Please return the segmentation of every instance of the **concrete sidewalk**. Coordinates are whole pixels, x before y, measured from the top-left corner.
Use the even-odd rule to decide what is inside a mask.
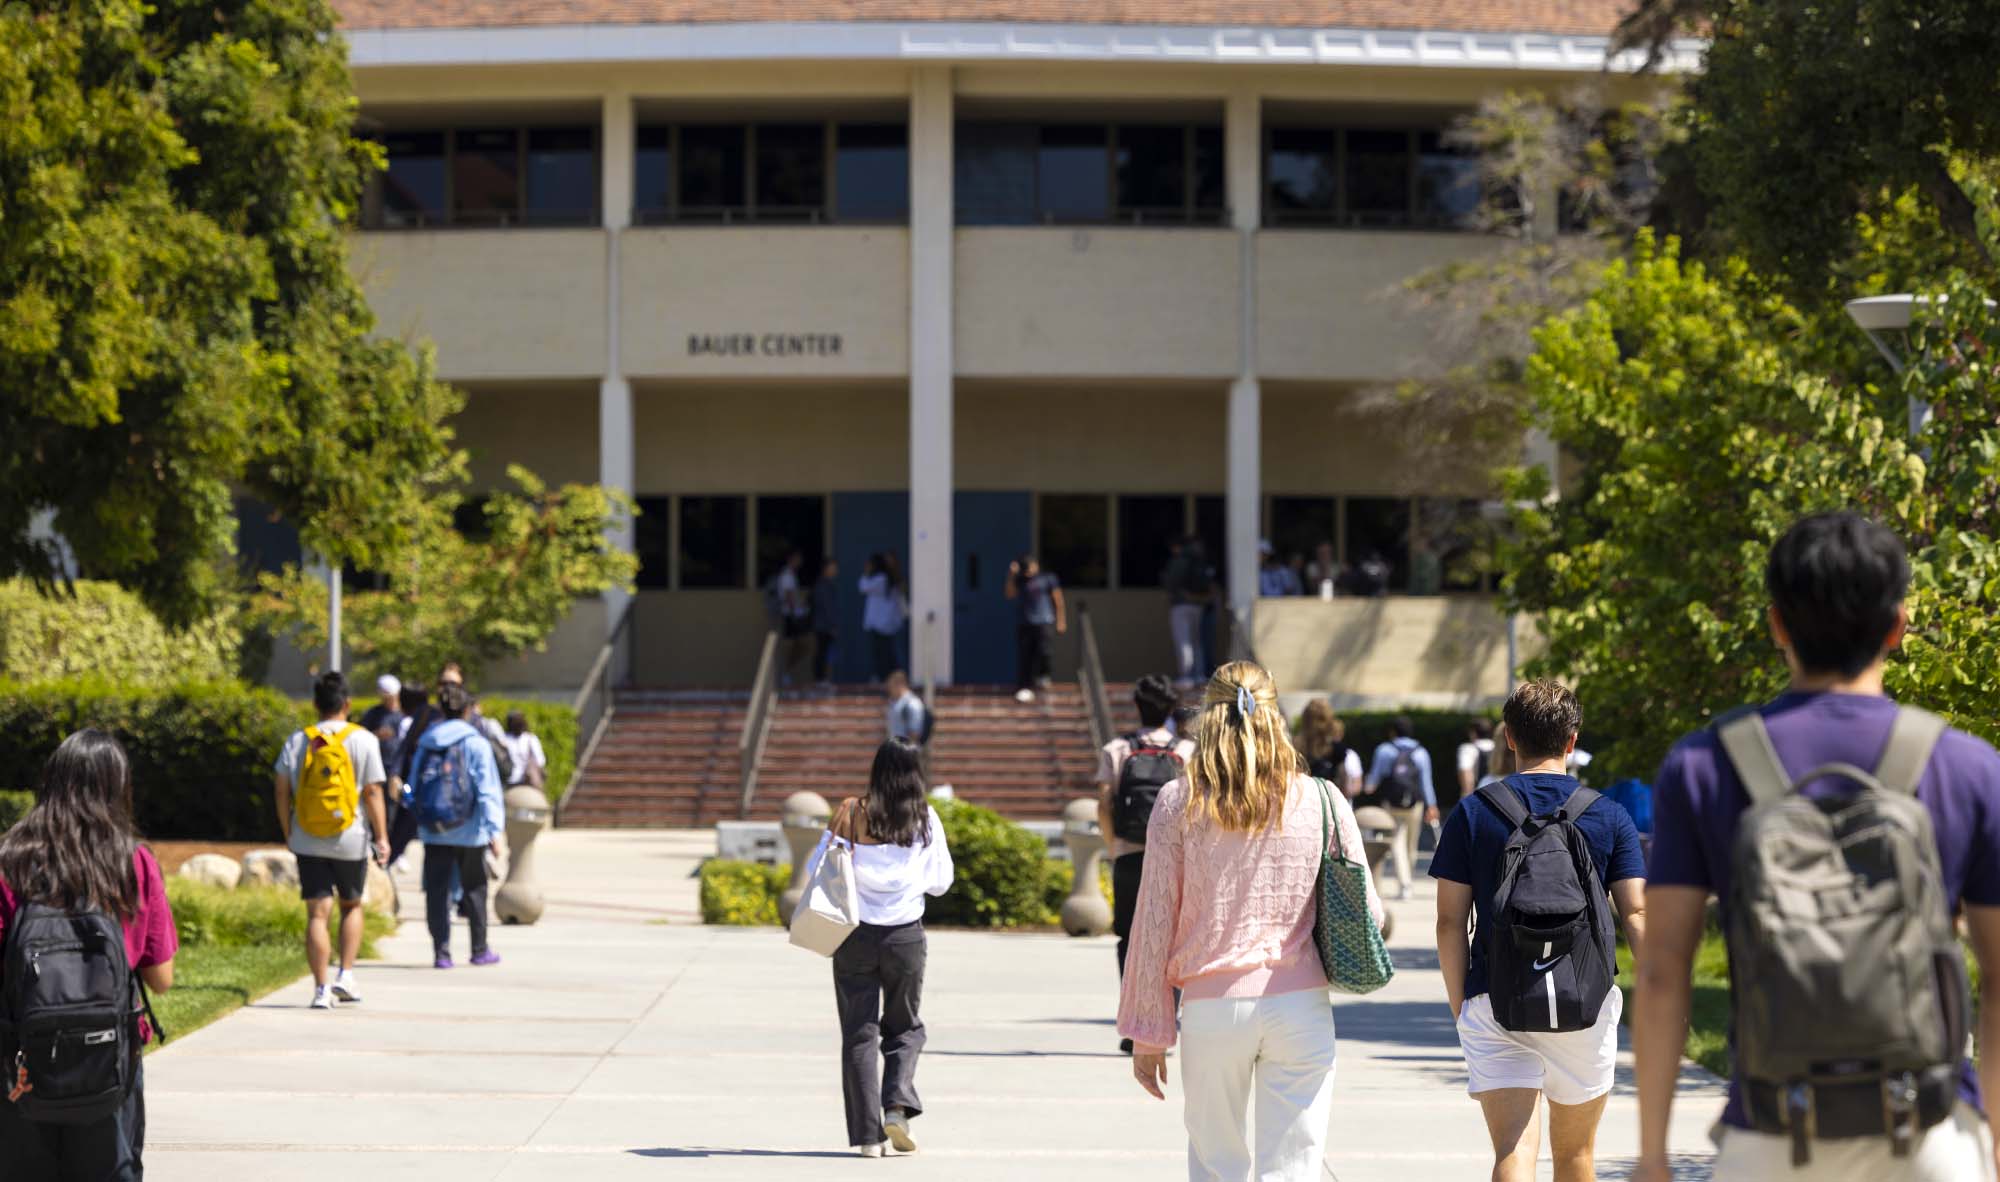
[[[147,1064],[150,1176],[167,1181],[369,1179],[822,1179],[886,1168],[905,1180],[1158,1179],[1181,1176],[1184,1151],[1178,1092],[1164,1105],[1140,1093],[1115,1045],[1115,974],[1110,940],[933,931],[924,1012],[930,1035],[918,1081],[930,1111],[916,1125],[923,1151],[914,1158],[868,1163],[846,1150],[828,965],[786,944],[779,932],[699,927],[692,872],[713,834],[556,832],[544,837],[540,853],[551,909],[539,926],[493,930],[502,966],[433,971],[416,895],[405,893],[405,927],[360,974],[366,1003],[328,1014],[306,1010],[309,985],[293,986],[152,1056]],[[1336,1002],[1341,1044],[1327,1176],[1342,1181],[1485,1178],[1489,1159],[1477,1107],[1463,1095],[1464,1075],[1434,959],[1428,891],[1396,908],[1398,979],[1378,996]],[[1694,1178],[1706,1160],[1705,1129],[1720,1107],[1720,1088],[1695,1080],[1680,1104],[1674,1138]],[[1625,1177],[1636,1142],[1636,1113],[1626,1071],[1601,1137],[1601,1178]]]

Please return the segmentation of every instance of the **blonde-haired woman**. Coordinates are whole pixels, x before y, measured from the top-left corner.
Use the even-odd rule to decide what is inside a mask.
[[[1323,801],[1331,801],[1334,840],[1349,859],[1366,862],[1350,805],[1337,789],[1326,793],[1304,770],[1278,707],[1277,688],[1267,671],[1250,662],[1234,662],[1217,671],[1204,693],[1195,733],[1197,753],[1185,776],[1161,789],[1149,824],[1148,851],[1119,1011],[1119,1031],[1134,1041],[1133,1071],[1143,1089],[1164,1100],[1165,1054],[1176,1040],[1174,990],[1184,993],[1179,1025],[1190,1182],[1281,1182],[1322,1178],[1336,1036],[1327,982],[1312,940],[1320,855],[1329,848]],[[1368,908],[1379,926],[1384,909],[1370,882]],[[1253,1088],[1256,1095],[1255,1134],[1245,1123]]]

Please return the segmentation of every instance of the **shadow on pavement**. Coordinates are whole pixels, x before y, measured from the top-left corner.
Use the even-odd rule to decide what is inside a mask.
[[[922,1053],[927,1056],[990,1058],[1073,1058],[1096,1059],[1121,1059],[1130,1057],[1116,1051],[1098,1052],[1017,1050],[1001,1051],[959,1051],[927,1048]]]
[[[657,1148],[628,1150],[628,1155],[646,1158],[670,1159],[743,1157],[748,1158],[847,1158],[855,1154],[832,1151],[786,1151],[776,1150],[661,1147]]]
[[[1342,1000],[1334,1006],[1338,1034],[1342,1039],[1395,1044],[1418,1047],[1458,1047],[1457,1031],[1449,1010],[1441,1000],[1412,1001],[1378,1001]]]
[[[1439,956],[1434,948],[1405,947],[1390,948],[1392,964],[1397,971],[1422,972],[1440,970]]]
[[[1676,1182],[1700,1182],[1710,1177],[1714,1158],[1705,1154],[1673,1154],[1669,1160],[1670,1177]],[[1597,1163],[1599,1179],[1603,1182],[1621,1182],[1631,1177],[1637,1167],[1637,1160],[1632,1158],[1601,1160]]]

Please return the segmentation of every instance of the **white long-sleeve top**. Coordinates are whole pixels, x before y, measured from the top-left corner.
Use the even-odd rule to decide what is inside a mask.
[[[853,861],[860,921],[882,927],[906,924],[923,918],[925,896],[943,895],[954,882],[954,866],[939,817],[933,808],[927,807],[928,840],[921,836],[912,846],[853,844]],[[808,878],[816,872],[833,836],[830,831],[823,834],[808,863]]]

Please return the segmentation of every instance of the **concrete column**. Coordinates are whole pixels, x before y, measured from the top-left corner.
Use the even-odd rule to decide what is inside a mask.
[[[631,96],[615,91],[603,97],[601,127],[601,194],[607,277],[604,369],[599,391],[600,485],[630,495],[635,491],[634,414],[631,387],[622,374],[620,335],[622,322],[621,235],[631,222],[635,135]],[[630,595],[617,589],[605,594],[607,635],[625,609]],[[629,519],[610,528],[611,544],[630,553],[635,548],[635,530]]]
[[[1234,92],[1227,99],[1225,137],[1227,198],[1239,240],[1239,365],[1229,392],[1226,439],[1226,524],[1229,602],[1248,620],[1257,593],[1261,492],[1261,391],[1257,373],[1256,249],[1262,206],[1261,162],[1262,142],[1260,96],[1248,90]]]
[[[953,75],[948,67],[921,67],[914,71],[909,126],[911,196],[910,237],[910,547],[906,566],[911,606],[911,680],[950,684],[953,676],[953,510],[954,320]]]

